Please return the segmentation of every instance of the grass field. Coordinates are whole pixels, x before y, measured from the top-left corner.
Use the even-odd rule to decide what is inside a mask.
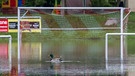
[[[22,37],[23,41],[38,41],[40,38],[40,40],[49,39],[57,38],[72,39],[92,39],[103,38],[105,37],[105,33],[110,32],[119,32],[119,30],[84,30],[82,31],[43,31],[40,33],[23,33]],[[81,16],[65,16],[68,20],[71,25],[68,25],[68,27],[72,27],[75,28],[80,27],[78,28],[82,27],[81,28],[87,27],[86,28],[90,26],[86,26],[92,23],[86,24],[84,24],[86,23],[80,20],[83,18],[78,19],[80,18],[77,18]],[[58,26],[58,23],[57,23],[53,20],[54,18],[50,16],[46,15],[47,16],[43,16],[43,19],[45,19],[47,23],[49,28],[58,28],[62,27],[61,25],[60,27],[60,23]],[[135,28],[134,23],[135,25],[135,13],[133,12],[132,12],[129,17],[128,24],[128,32],[134,32]],[[103,24],[102,21],[103,23],[106,19],[106,17],[103,17],[105,16],[99,18],[96,14],[95,18],[98,22],[99,23],[100,23],[102,28]],[[1,35],[5,35],[9,34],[12,35],[13,39],[13,41],[16,41],[17,39],[17,33],[0,33]],[[87,18],[88,20],[89,21],[90,21],[89,18]],[[47,27],[43,25],[42,27]],[[86,18],[87,17],[89,16],[84,17]],[[62,22],[61,24],[63,24]],[[67,22],[66,24],[68,24]]]

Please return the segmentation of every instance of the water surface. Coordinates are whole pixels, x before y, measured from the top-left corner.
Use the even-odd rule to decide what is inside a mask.
[[[109,41],[109,59],[110,59],[107,64],[105,61],[105,43],[104,39],[67,39],[69,40],[63,39],[48,39],[50,40],[46,40],[43,42],[22,42],[21,45],[21,58],[20,63],[18,63],[17,58],[17,43],[15,42],[12,43],[12,65],[9,64],[11,63],[6,63],[4,62],[9,62],[8,55],[8,43],[0,43],[1,51],[0,49],[1,55],[0,53],[1,61],[1,66],[0,70],[1,74],[8,74],[19,76],[17,75],[30,76],[76,76],[92,76],[90,75],[96,76],[101,76],[99,75],[107,76],[111,76],[109,75],[116,76],[116,75],[123,76],[132,76],[134,72],[134,61],[131,61],[134,59],[134,55],[128,57],[127,50],[124,50],[124,54],[125,58],[127,58],[124,62],[120,61],[120,51],[119,53],[120,48],[119,44],[119,40],[114,40]],[[49,62],[50,60],[49,54],[53,53],[55,57],[62,57],[63,62],[58,64]],[[4,69],[3,66],[6,66]],[[115,42],[117,41],[117,45]]]

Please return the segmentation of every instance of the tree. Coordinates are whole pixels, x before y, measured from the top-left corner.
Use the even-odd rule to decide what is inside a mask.
[[[35,5],[35,0],[26,0],[25,6],[29,7],[30,5],[30,7]]]
[[[42,6],[48,1],[45,0],[35,0],[35,6]]]
[[[108,4],[108,0],[90,0],[91,2],[91,6],[94,7],[106,7],[111,6],[109,2]]]
[[[53,7],[55,4],[55,0],[26,0],[25,6],[40,6],[49,7]],[[60,4],[61,0],[57,0],[57,3]]]
[[[29,6],[27,7],[31,6],[30,7],[38,6],[42,6],[48,1],[46,0],[26,0],[25,6]]]
[[[2,0],[0,0],[0,9],[2,5]]]
[[[55,3],[55,0],[46,0],[46,1],[43,6],[46,7],[53,7]]]

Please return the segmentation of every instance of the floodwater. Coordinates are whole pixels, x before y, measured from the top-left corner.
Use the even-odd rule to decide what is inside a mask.
[[[127,48],[125,44],[124,52],[124,56],[125,60],[124,61],[120,61],[120,49],[119,40],[113,40],[109,41],[109,52],[108,57],[109,55],[109,60],[107,63],[105,60],[105,40],[103,39],[71,39],[67,40],[61,39],[48,39],[50,40],[46,40],[43,42],[22,42],[21,45],[21,49],[20,62],[18,62],[17,57],[17,43],[15,42],[12,43],[12,54],[11,65],[10,63],[8,51],[9,46],[8,43],[0,43],[0,69],[0,76],[134,76],[135,72],[135,64],[133,60],[134,60],[134,55],[128,57]],[[49,54],[52,54],[50,53],[54,54],[54,57],[61,57],[63,61],[60,63],[53,63],[49,62],[50,60]]]

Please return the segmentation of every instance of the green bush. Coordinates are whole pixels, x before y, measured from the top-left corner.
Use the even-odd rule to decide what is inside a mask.
[[[111,7],[111,4],[109,3],[105,0],[91,0],[91,6],[94,7]]]

